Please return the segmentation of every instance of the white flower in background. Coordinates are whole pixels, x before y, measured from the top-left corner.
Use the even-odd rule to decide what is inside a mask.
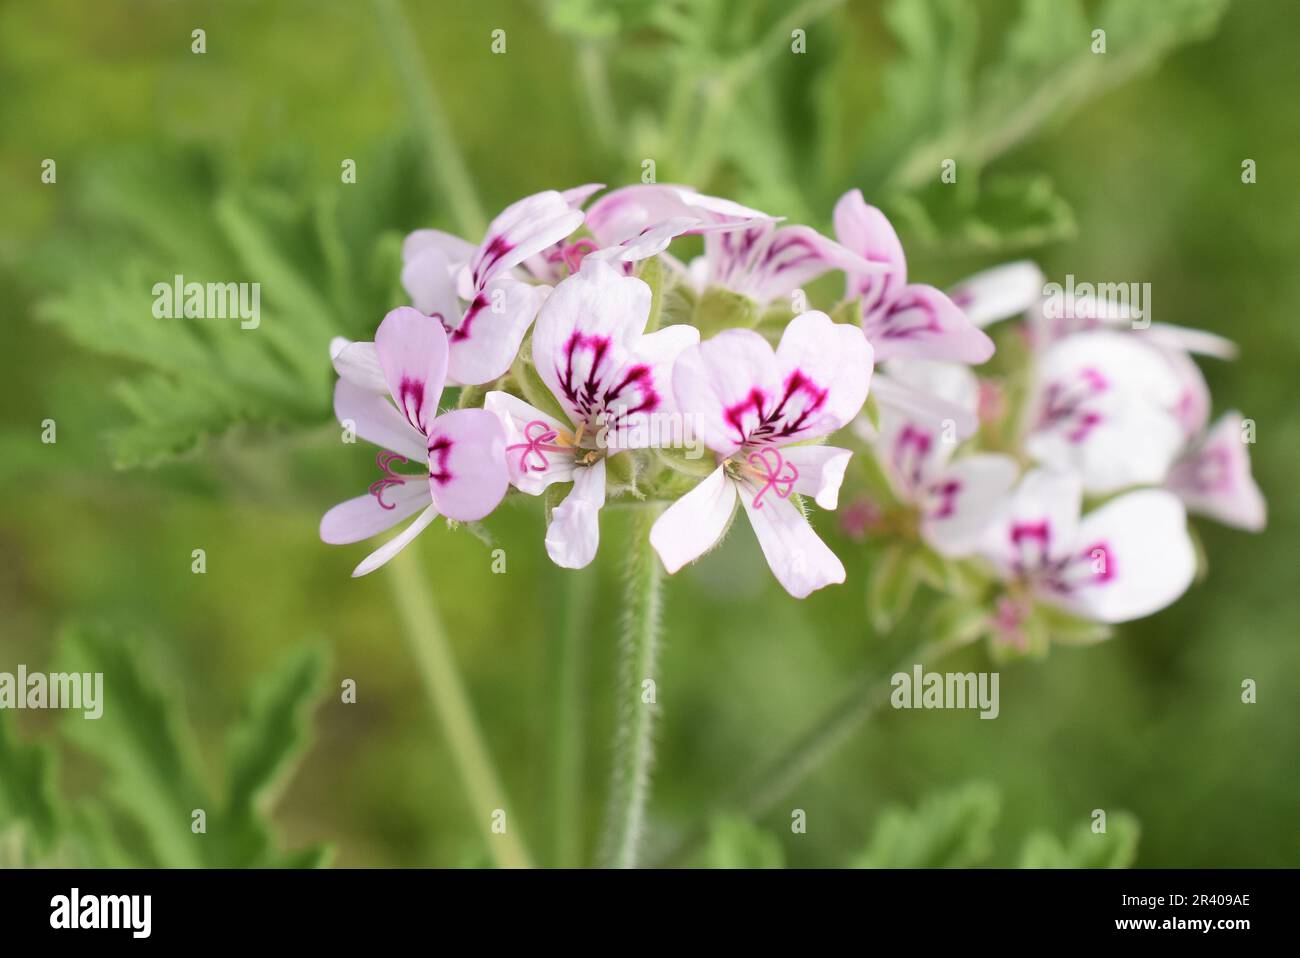
[[[1225,413],[1205,434],[1195,437],[1171,469],[1165,485],[1183,501],[1190,512],[1206,516],[1230,526],[1253,532],[1262,531],[1266,525],[1267,509],[1262,493],[1252,476],[1243,419],[1239,411]]]

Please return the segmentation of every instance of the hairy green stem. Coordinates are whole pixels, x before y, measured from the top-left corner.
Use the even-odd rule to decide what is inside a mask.
[[[428,154],[428,170],[434,195],[443,199],[450,209],[460,232],[471,238],[481,236],[486,228],[486,220],[466,166],[457,148],[451,127],[426,70],[415,40],[415,33],[401,8],[400,0],[372,0],[380,29],[393,60],[412,120]]]
[[[902,670],[910,670],[914,664],[930,665],[954,649],[969,643],[964,639],[931,643],[911,652],[894,668],[882,674],[873,669],[860,676],[834,705],[783,752],[725,797],[718,807],[722,810],[740,813],[750,818],[758,818],[769,812],[833,754],[888,701],[893,675]],[[698,849],[707,836],[706,826],[700,824],[655,860],[655,864],[669,866],[685,862]]]
[[[409,549],[391,562],[387,578],[395,600],[404,633],[428,700],[444,732],[460,774],[474,819],[482,830],[485,842],[499,867],[531,867],[531,859],[515,819],[504,817],[505,831],[493,832],[494,816],[498,810],[507,811],[510,807],[460,676],[448,638],[431,595],[429,584],[421,579],[415,550]]]
[[[622,672],[618,696],[619,717],[614,740],[614,762],[600,863],[606,867],[631,868],[636,866],[643,834],[653,755],[653,727],[657,704],[657,663],[659,649],[663,570],[649,543],[650,529],[662,509],[649,505],[636,512],[625,575],[625,601],[622,646]]]
[[[554,617],[559,626],[552,637],[552,668],[551,755],[548,793],[551,829],[551,863],[556,867],[577,867],[581,862],[580,800],[583,775],[583,733],[585,708],[584,683],[587,637],[590,626],[590,608],[595,574],[590,570],[557,570],[555,574],[563,579],[556,592],[560,598],[560,607]]]

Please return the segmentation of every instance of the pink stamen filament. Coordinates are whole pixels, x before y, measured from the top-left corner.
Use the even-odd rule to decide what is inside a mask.
[[[523,450],[520,455],[519,468],[522,473],[533,471],[543,471],[549,468],[550,462],[545,453],[562,453],[570,451],[567,446],[554,444],[553,440],[558,439],[558,432],[542,420],[532,420],[525,425],[523,432],[526,441],[506,446],[507,452],[518,449]],[[529,456],[535,456],[538,463],[534,468],[529,466]]]
[[[752,452],[747,457],[747,461],[764,481],[752,500],[752,504],[755,509],[762,508],[762,497],[769,490],[773,491],[779,498],[788,499],[799,476],[797,468],[785,459],[777,449],[766,448]],[[783,473],[783,469],[789,472]]]

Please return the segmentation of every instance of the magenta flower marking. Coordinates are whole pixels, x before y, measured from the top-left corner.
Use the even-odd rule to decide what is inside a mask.
[[[943,519],[951,517],[956,512],[956,499],[963,487],[962,483],[954,478],[932,486],[930,492],[940,497],[940,504],[930,513],[930,518],[937,519]]]
[[[929,432],[908,424],[899,433],[896,438],[893,451],[894,466],[898,475],[904,478],[912,487],[921,483],[924,460],[931,448],[933,437]]]
[[[928,334],[941,334],[943,329],[934,306],[921,295],[903,291],[892,305],[879,330],[879,335],[888,339],[910,340]],[[899,318],[907,311],[914,309],[920,311],[924,317],[921,321],[910,323]]]
[[[1091,430],[1103,422],[1103,418],[1099,413],[1084,408],[1085,404],[1109,388],[1108,382],[1098,370],[1090,367],[1080,370],[1074,383],[1054,382],[1047,386],[1040,428],[1073,423],[1073,427],[1066,435],[1071,442],[1080,443],[1086,439]]]
[[[526,424],[523,431],[526,442],[509,445],[506,452],[521,448],[519,467],[522,474],[531,470],[541,472],[548,468],[550,464],[545,452],[559,453],[567,451],[565,447],[551,443],[559,434],[545,422],[541,420],[532,420]],[[536,456],[537,466],[529,467],[529,456]]]
[[[381,508],[391,510],[395,508],[395,504],[386,502],[383,497],[384,492],[389,485],[403,485],[408,477],[392,471],[392,462],[408,463],[408,458],[394,452],[383,450],[376,455],[376,464],[385,475],[370,485],[369,493],[375,497]]]
[[[453,477],[448,467],[448,461],[453,442],[444,436],[439,436],[432,439],[428,444],[430,479],[437,482],[441,485],[450,481]]]
[[[408,420],[421,433],[425,432],[424,423],[420,421],[421,408],[424,401],[424,385],[422,381],[407,377],[402,377],[399,386],[399,398],[402,409]]]
[[[789,439],[808,427],[810,418],[823,406],[829,390],[819,388],[815,382],[796,368],[787,378],[781,398],[770,411],[764,410],[768,397],[756,386],[743,401],[724,409],[724,418],[737,432],[737,441],[742,444],[771,443]],[[747,431],[745,425],[748,412],[759,420],[754,427]]]
[[[785,460],[778,450],[771,448],[766,448],[750,453],[747,458],[750,465],[761,472],[765,483],[754,496],[752,504],[755,509],[762,508],[762,496],[770,489],[780,498],[787,499],[793,491],[793,485],[799,477],[799,472],[793,464]],[[789,472],[782,472],[783,468]]]
[[[1017,571],[1022,573],[1029,568],[1040,566],[1047,559],[1050,542],[1050,527],[1046,519],[1036,522],[1021,522],[1013,523],[1009,532],[1011,543],[1019,556],[1016,561]],[[1027,541],[1037,545],[1038,553],[1030,562],[1023,544]]]

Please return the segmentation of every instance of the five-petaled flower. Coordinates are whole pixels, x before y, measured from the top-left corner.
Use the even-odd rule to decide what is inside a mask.
[[[801,598],[826,585],[844,581],[843,564],[816,535],[793,496],[806,494],[824,509],[834,509],[851,451],[831,446],[812,444],[855,418],[866,400],[872,368],[872,350],[857,328],[832,322],[823,312],[807,312],[790,321],[775,352],[759,333],[742,329],[728,330],[682,352],[673,371],[673,389],[679,407],[690,420],[697,436],[717,455],[718,468],[658,517],[649,539],[670,574],[700,556],[719,541],[729,524],[738,497],[748,516],[771,570],[790,594]]]
[[[666,427],[675,420],[669,373],[680,351],[700,340],[697,328],[680,324],[646,334],[652,296],[649,286],[599,259],[587,258],[578,273],[558,284],[539,315],[532,339],[532,356],[537,372],[568,418],[568,424],[504,391],[488,392],[484,408],[498,415],[508,435],[507,460],[511,482],[524,493],[537,496],[551,483],[573,481],[573,489],[553,511],[546,537],[546,550],[556,565],[579,569],[592,562],[599,543],[598,515],[606,500],[606,458],[628,450],[656,445],[681,433]]]
[[[494,509],[506,493],[505,433],[495,415],[482,409],[461,409],[437,415],[448,364],[448,338],[441,325],[413,308],[404,307],[391,311],[379,326],[373,343],[333,342],[331,351],[340,376],[333,400],[339,422],[354,426],[356,435],[384,448],[376,460],[383,475],[370,486],[368,493],[335,506],[321,519],[320,536],[327,543],[348,544],[374,536],[418,512],[417,518],[402,532],[371,554],[355,569],[353,576],[366,575],[392,558],[441,513],[454,520],[480,520]],[[394,463],[425,463],[428,473],[407,473],[394,469]]]

